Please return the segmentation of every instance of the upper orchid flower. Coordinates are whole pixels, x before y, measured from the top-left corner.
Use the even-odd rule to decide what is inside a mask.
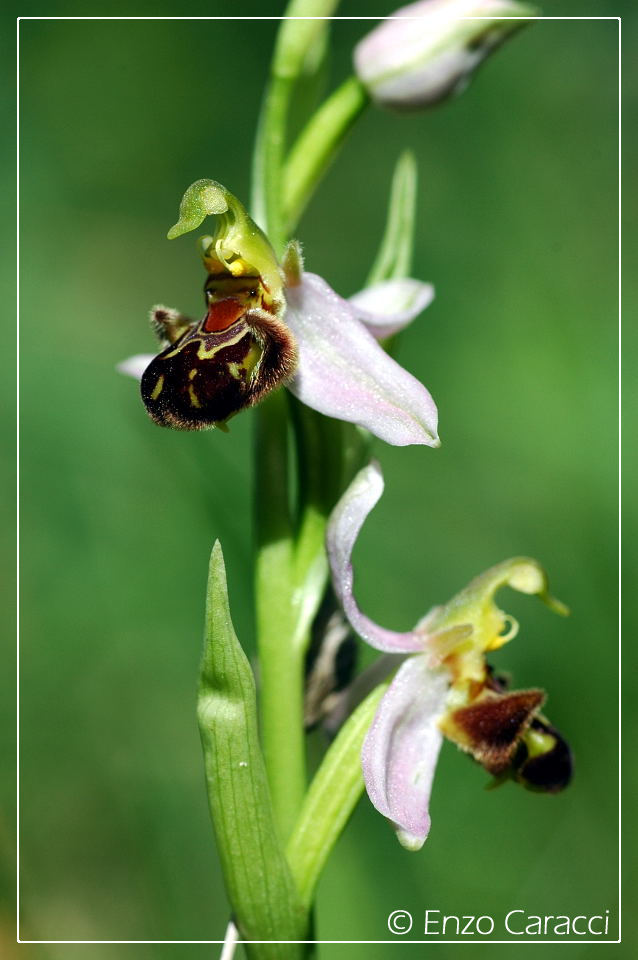
[[[535,10],[529,6],[506,0],[420,0],[398,10],[361,40],[355,49],[354,60],[357,75],[374,101],[383,106],[398,109],[412,109],[430,106],[463,89],[472,73],[486,56],[526,22],[524,18],[534,16]]]
[[[396,825],[400,841],[409,849],[418,849],[426,839],[430,824],[428,805],[434,771],[443,735],[467,751],[494,776],[510,776],[532,789],[556,792],[568,784],[571,774],[571,755],[565,742],[539,713],[546,695],[539,689],[506,692],[505,683],[494,676],[484,657],[514,637],[518,630],[518,622],[495,606],[495,592],[506,585],[526,594],[535,594],[557,613],[567,613],[566,607],[549,595],[546,576],[536,561],[521,557],[508,560],[482,573],[446,605],[433,608],[412,631],[400,633],[379,627],[359,610],[353,594],[352,551],[363,522],[383,493],[383,481],[379,466],[370,463],[357,476],[333,511],[326,535],[335,591],[354,630],[375,649],[393,653],[416,654],[403,662],[381,702],[363,746],[362,759],[366,788],[375,807]]]
[[[160,354],[131,357],[119,369],[141,379],[141,394],[150,416],[161,425],[191,430],[223,425],[235,413],[258,402],[272,389],[284,383],[302,402],[328,416],[355,423],[394,445],[421,444],[438,447],[436,407],[427,389],[390,357],[377,342],[402,328],[427,306],[433,295],[431,286],[410,279],[386,281],[347,301],[338,296],[321,277],[303,271],[298,246],[291,245],[281,267],[266,237],[234,196],[215,181],[199,180],[188,189],[181,203],[179,222],[168,232],[171,239],[198,227],[209,213],[219,217],[215,234],[201,238],[201,252],[208,275],[205,286],[206,314],[197,323],[168,308],[154,307],[151,321],[164,346]]]

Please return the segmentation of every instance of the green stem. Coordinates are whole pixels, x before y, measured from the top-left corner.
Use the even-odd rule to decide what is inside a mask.
[[[286,398],[283,391],[276,391],[256,410],[257,424],[255,455],[255,490],[257,550],[255,574],[256,621],[260,665],[261,723],[265,760],[276,819],[283,840],[289,835],[302,801],[306,781],[303,730],[303,655],[288,642],[294,629],[293,586],[293,534],[288,495],[288,428]]]
[[[289,506],[287,451],[287,407],[283,391],[276,391],[257,410],[257,437],[255,449],[255,479],[257,546],[255,590],[257,638],[260,664],[262,732],[268,779],[278,828],[283,840],[289,836],[302,802],[306,784],[303,716],[304,656],[309,626],[300,616],[309,606],[304,604],[304,591],[299,589],[300,567],[295,561],[295,548]],[[283,164],[290,100],[310,49],[320,41],[328,26],[325,18],[331,15],[339,0],[290,0],[277,35],[271,68],[271,77],[265,96],[254,155],[253,210],[278,254],[282,253],[286,240],[282,201]]]
[[[284,841],[290,835],[302,804],[306,786],[304,724],[304,656],[300,645],[282,655],[280,643],[282,632],[278,630],[275,622],[274,628],[265,632],[262,637],[260,660],[262,737],[273,806],[280,836]],[[288,629],[283,635],[291,635]]]
[[[287,858],[304,908],[309,908],[312,902],[316,883],[331,851],[354,809],[364,787],[360,757],[362,745],[379,703],[388,686],[386,682],[373,690],[351,715],[328,750],[307,793],[300,815],[287,847]]]
[[[260,662],[262,734],[269,781],[280,832],[284,839],[289,836],[301,806],[306,783],[303,716],[304,662],[312,623],[321,602],[328,576],[324,539],[327,517],[336,495],[332,488],[339,471],[330,468],[339,447],[333,432],[340,426],[293,402],[301,511],[294,535],[289,509],[287,448],[288,444],[286,396],[281,390],[267,399],[257,412],[258,426],[255,462],[258,548],[256,566],[257,635]]]
[[[327,29],[328,19],[337,7],[339,0],[290,0],[277,35],[270,71],[270,81],[266,90],[260,118],[253,164],[253,188],[252,211],[254,217],[267,234],[277,254],[281,256],[286,240],[282,200],[283,177],[282,172],[288,118],[291,98],[309,52],[316,44],[320,43]]]
[[[348,79],[330,96],[313,116],[292,147],[285,164],[283,181],[284,189],[284,213],[286,226],[289,233],[293,231],[319,182],[331,163],[348,132],[369,101],[368,95],[359,80],[353,76]]]
[[[291,404],[297,459],[299,511],[294,564],[295,580],[299,602],[299,624],[305,653],[309,636],[309,629],[320,605],[328,578],[328,566],[325,548],[325,530],[329,514],[340,492],[339,482],[341,474],[341,424],[315,412],[291,397]]]
[[[289,77],[273,74],[265,96],[260,118],[254,159],[252,212],[255,219],[265,231],[277,255],[282,255],[286,237],[281,203],[282,183],[282,168],[285,146],[285,132],[290,100],[294,84]]]

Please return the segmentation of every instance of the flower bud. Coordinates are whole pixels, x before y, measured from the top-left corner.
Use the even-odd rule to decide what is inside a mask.
[[[369,33],[354,49],[354,62],[357,75],[374,101],[385,107],[406,110],[434,105],[448,96],[462,91],[469,80],[470,75],[487,55],[536,13],[534,8],[508,0],[420,0],[399,10]]]

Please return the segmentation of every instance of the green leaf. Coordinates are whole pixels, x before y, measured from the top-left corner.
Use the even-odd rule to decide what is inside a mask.
[[[275,826],[263,759],[258,738],[255,684],[251,668],[234,632],[229,608],[225,568],[220,543],[216,542],[211,555],[207,595],[205,640],[201,668],[198,707],[198,718],[204,754],[209,804],[227,890],[241,938],[245,940],[282,941],[307,939],[307,913],[301,906]],[[303,956],[303,944],[255,943],[246,946],[248,956],[257,960],[296,960]]]
[[[325,755],[308,791],[298,820],[287,848],[287,855],[302,901],[308,908],[311,904],[316,883],[328,857],[354,809],[364,789],[361,761],[362,745],[381,699],[390,684],[388,680],[375,688],[357,707],[342,727]]]

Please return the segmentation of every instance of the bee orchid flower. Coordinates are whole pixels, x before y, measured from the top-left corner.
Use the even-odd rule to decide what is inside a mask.
[[[150,319],[164,349],[157,355],[136,355],[120,364],[120,371],[141,379],[141,393],[148,412],[157,424],[184,429],[203,429],[221,425],[240,410],[257,403],[271,390],[283,384],[306,405],[328,416],[357,424],[393,445],[421,444],[439,446],[436,405],[425,387],[386,353],[378,341],[395,333],[417,316],[433,300],[432,286],[408,278],[383,282],[345,301],[321,277],[303,270],[298,245],[291,245],[280,266],[268,240],[235,197],[215,181],[201,180],[191,186],[182,200],[179,222],[169,231],[169,239],[197,228],[210,213],[218,216],[216,234],[201,238],[200,245],[207,276],[205,287],[206,313],[197,323],[166,307],[154,307]]]
[[[571,756],[566,742],[539,712],[546,698],[540,689],[508,691],[504,682],[492,673],[485,656],[511,640],[518,631],[518,622],[498,608],[493,597],[501,587],[508,586],[523,593],[535,595],[556,612],[566,614],[566,607],[549,595],[546,575],[536,561],[521,557],[510,559],[482,573],[446,605],[434,607],[410,632],[396,632],[377,625],[360,610],[354,597],[351,555],[361,527],[383,492],[383,480],[379,465],[372,463],[359,472],[333,511],[327,530],[327,544],[335,592],[354,631],[375,649],[389,653],[410,655],[401,664],[380,704],[363,746],[362,763],[366,788],[373,805],[396,826],[400,842],[409,849],[420,849],[430,829],[428,805],[438,755],[444,735],[471,756],[496,778],[511,778],[532,789],[554,793],[566,786],[571,776]]]

